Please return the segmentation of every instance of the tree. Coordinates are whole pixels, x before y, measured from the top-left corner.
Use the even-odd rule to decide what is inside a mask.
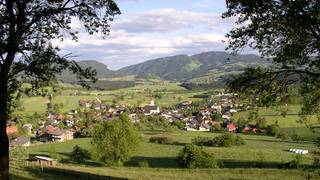
[[[212,168],[217,167],[217,162],[213,156],[205,151],[201,148],[193,144],[187,144],[180,152],[177,158],[177,161],[180,167],[187,168]]]
[[[0,0],[0,100],[0,140],[1,144],[0,153],[0,168],[2,179],[8,179],[9,161],[9,157],[8,140],[6,132],[6,124],[13,101],[14,92],[19,88],[22,80],[26,80],[32,84],[35,89],[55,78],[55,75],[65,69],[69,69],[71,72],[76,73],[80,83],[85,85],[88,80],[95,80],[94,75],[97,73],[90,68],[86,69],[82,69],[75,61],[67,61],[69,55],[63,56],[58,55],[59,48],[52,46],[49,42],[54,39],[62,39],[70,37],[74,40],[77,40],[77,32],[71,29],[71,23],[73,19],[78,19],[89,34],[100,33],[107,35],[110,27],[109,23],[115,15],[120,14],[120,11],[116,4],[113,0],[10,0]]]
[[[133,152],[137,147],[139,142],[139,138],[138,134],[136,130],[133,126],[127,114],[123,113],[119,119],[114,119],[110,121],[102,122],[95,126],[92,136],[92,148],[93,152],[99,160],[109,165],[119,165],[128,160]]]
[[[276,105],[282,105],[288,102],[290,94],[289,88],[294,84],[298,84],[300,94],[303,101],[303,106],[301,110],[301,117],[305,118],[310,114],[320,114],[320,108],[320,18],[320,4],[318,0],[264,0],[260,1],[240,0],[227,0],[227,6],[228,10],[223,15],[224,18],[238,16],[237,26],[228,33],[229,45],[227,49],[231,49],[236,53],[241,49],[248,46],[259,51],[264,58],[272,58],[270,66],[264,67],[251,67],[246,69],[244,73],[231,77],[227,85],[231,91],[239,92],[246,97],[250,97],[254,103],[265,106]]]
[[[80,147],[80,146],[77,145],[73,147],[73,150],[71,154],[71,159],[72,161],[80,164],[80,163],[84,163],[86,160],[90,159],[90,155],[89,151],[85,149]]]
[[[318,90],[320,85],[320,3],[316,0],[266,0],[260,1],[238,0],[227,0],[227,5],[228,11],[223,14],[224,18],[238,16],[237,27],[231,30],[227,35],[230,41],[228,48],[237,52],[245,46],[249,46],[259,51],[265,57],[272,57],[272,65],[268,67],[264,67],[248,68],[243,74],[233,77],[229,84],[230,90],[236,90],[240,92],[249,92],[254,96],[258,96],[257,101],[262,104],[279,103],[285,103],[288,95],[288,88],[292,83],[300,82],[300,91],[303,95],[305,108],[303,109],[307,113],[312,113],[319,112],[320,94]]]

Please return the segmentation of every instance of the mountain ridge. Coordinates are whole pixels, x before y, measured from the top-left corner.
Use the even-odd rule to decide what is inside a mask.
[[[144,62],[122,68],[118,70],[110,70],[106,65],[95,60],[88,60],[78,61],[79,65],[85,68],[90,66],[97,71],[97,79],[103,79],[116,77],[133,76],[145,76],[152,75],[164,80],[184,82],[189,81],[195,78],[210,77],[214,76],[218,78],[221,75],[242,71],[245,67],[250,66],[262,65],[263,66],[269,63],[266,59],[264,59],[257,55],[251,54],[242,54],[235,56],[223,51],[209,51],[190,56],[181,54],[182,55],[177,55],[148,60]],[[69,72],[64,72],[61,76],[63,80],[67,82],[69,81],[75,82],[76,78]]]

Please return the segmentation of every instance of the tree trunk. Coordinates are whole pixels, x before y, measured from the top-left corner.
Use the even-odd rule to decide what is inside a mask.
[[[8,137],[6,131],[6,126],[8,118],[8,83],[7,78],[2,76],[2,72],[1,74],[0,81],[0,179],[7,180],[9,179],[9,142]]]

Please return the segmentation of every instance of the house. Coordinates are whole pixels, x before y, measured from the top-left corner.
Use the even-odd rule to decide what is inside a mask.
[[[11,140],[11,145],[14,146],[30,146],[31,142],[30,144],[30,138],[26,137],[21,137],[23,136],[19,137],[15,139],[12,141]]]
[[[233,123],[229,123],[226,128],[227,131],[230,132],[236,132],[237,126]]]
[[[39,136],[40,141],[44,142],[47,141],[63,141],[72,140],[73,138],[73,132],[69,130],[65,129],[61,129],[57,127],[47,126],[46,131],[44,133]]]
[[[250,132],[257,133],[258,130],[256,126],[252,125],[248,125],[246,126],[242,129],[242,133],[249,133]]]
[[[15,126],[7,126],[6,129],[6,133],[9,135],[17,134],[18,132],[18,128]]]
[[[146,115],[159,114],[160,112],[160,107],[155,105],[154,100],[151,100],[149,105],[146,105],[143,109],[144,116],[145,115],[148,116]]]

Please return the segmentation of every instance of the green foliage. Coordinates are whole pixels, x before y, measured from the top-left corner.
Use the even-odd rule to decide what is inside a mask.
[[[320,32],[319,13],[320,13],[319,2],[315,0],[303,1],[288,1],[284,0],[276,1],[254,1],[250,2],[239,0],[234,0],[227,3],[228,10],[224,13],[223,17],[228,18],[238,16],[237,26],[227,34],[229,45],[228,49],[232,49],[235,53],[246,46],[256,49],[265,57],[273,57],[268,67],[250,67],[246,69],[244,73],[231,77],[228,83],[229,90],[240,93],[241,97],[250,99],[253,104],[257,104],[263,106],[278,106],[285,105],[293,101],[291,97],[299,95],[303,106],[300,111],[301,122],[309,127],[312,126],[307,121],[311,115],[318,115],[320,111],[320,40],[319,36]],[[282,115],[287,115],[284,110]],[[313,132],[319,133],[318,130]],[[272,132],[269,134],[276,134]],[[249,24],[247,20],[250,20]]]
[[[90,155],[89,151],[85,149],[80,147],[80,146],[77,145],[73,147],[73,152],[72,150],[71,155],[70,157],[72,161],[81,164],[79,163],[84,163],[85,161],[90,159]]]
[[[143,160],[138,162],[139,167],[148,168],[149,167],[149,163],[148,160]]]
[[[284,132],[280,132],[275,135],[276,137],[277,138],[278,138],[284,141],[289,140],[291,139],[290,135],[288,133]]]
[[[213,113],[210,115],[210,116],[212,120],[216,121],[221,122],[223,119],[221,114],[217,112]]]
[[[149,137],[149,142],[161,144],[172,144],[175,142],[171,139],[173,138],[167,137],[151,137],[150,139]]]
[[[272,125],[267,126],[266,130],[266,134],[268,135],[272,135],[273,136],[279,133],[279,127],[274,124]]]
[[[214,124],[210,130],[212,132],[223,132],[224,130],[221,126],[221,124],[219,123],[215,123],[217,124]]]
[[[182,121],[174,121],[173,120],[172,125],[177,127],[179,129],[183,129],[185,127],[185,123]]]
[[[198,137],[192,140],[192,143],[197,145],[200,146],[206,146],[223,147],[227,147],[243,145],[245,144],[245,142],[242,137],[234,135],[235,134],[229,133],[224,133],[223,135],[217,136],[213,138],[203,137]]]
[[[203,149],[192,144],[187,144],[180,152],[177,158],[177,161],[180,167],[187,168],[213,168],[217,167],[217,162],[214,157],[210,154],[204,151]]]
[[[24,165],[26,160],[28,157],[27,151],[25,147],[21,146],[18,146],[16,147],[12,149],[11,148],[10,155],[10,161],[11,165],[17,166],[22,165]]]
[[[139,138],[137,130],[133,126],[127,114],[125,113],[120,116],[120,119],[114,119],[106,122],[102,122],[96,125],[94,128],[92,136],[92,150],[97,159],[109,165],[120,165],[124,162],[128,160],[137,147],[139,142]]]
[[[301,155],[296,155],[294,160],[293,158],[293,160],[289,162],[289,168],[295,169],[299,169],[301,165],[301,157],[302,159]]]
[[[139,125],[142,127],[146,127],[152,130],[159,130],[168,131],[172,131],[173,129],[171,125],[168,120],[163,117],[159,115],[152,115],[148,116],[142,116],[138,118],[140,118]]]

